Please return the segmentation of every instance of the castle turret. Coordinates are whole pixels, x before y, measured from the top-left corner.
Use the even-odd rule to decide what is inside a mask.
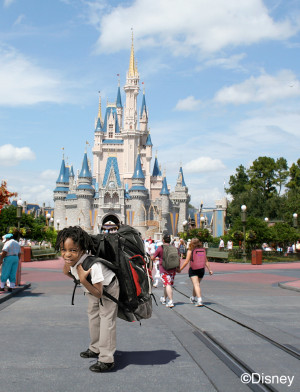
[[[166,176],[164,175],[162,183],[162,186],[160,194],[161,198],[161,207],[162,217],[161,228],[162,232],[166,231],[170,232],[170,226],[168,223],[170,220],[169,216],[170,206],[170,197],[169,199],[170,193],[168,189],[168,188]]]
[[[171,193],[170,198],[174,205],[175,205],[179,207],[178,211],[179,215],[178,218],[178,230],[180,231],[184,231],[183,222],[187,219],[188,215],[188,204],[190,200],[190,197],[188,193],[188,189],[185,182],[182,167],[180,167],[175,188],[175,191]]]
[[[91,231],[90,213],[93,204],[93,200],[95,192],[94,188],[92,185],[92,175],[89,166],[87,157],[87,153],[85,152],[82,165],[81,171],[78,177],[78,182],[76,190],[76,195],[78,200],[76,212],[75,210],[73,214],[77,214],[78,223],[84,230]]]
[[[65,227],[65,218],[66,214],[65,205],[65,200],[69,190],[69,179],[68,170],[66,170],[65,161],[63,156],[60,171],[58,178],[56,182],[56,187],[54,190],[54,209],[55,213],[54,220],[55,222],[59,221],[60,227],[61,229]]]
[[[148,113],[146,105],[145,95],[145,91],[143,91],[143,95],[142,104],[140,115],[140,130],[142,133],[147,132],[148,122]]]
[[[148,192],[145,186],[145,176],[142,167],[140,154],[138,154],[136,162],[135,171],[132,177],[132,186],[129,190],[129,193],[131,201],[131,208],[135,213],[133,223],[134,226],[138,228],[142,235],[144,235],[146,230],[146,223],[147,217],[145,205],[149,197]]]
[[[118,119],[119,126],[122,127],[123,115],[123,109],[121,97],[120,86],[119,84],[118,88],[116,104],[116,108]]]

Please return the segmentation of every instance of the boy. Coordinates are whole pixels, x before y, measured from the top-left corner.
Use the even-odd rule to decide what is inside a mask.
[[[108,268],[100,262],[93,264],[89,270],[85,271],[82,266],[83,261],[90,255],[86,252],[92,249],[92,241],[88,234],[78,226],[63,229],[58,234],[56,244],[56,250],[60,249],[61,254],[65,262],[63,269],[63,273],[71,278],[79,279],[88,298],[88,313],[90,336],[90,344],[88,349],[79,355],[83,358],[98,358],[98,360],[94,365],[90,366],[90,370],[94,372],[103,372],[112,370],[114,367],[114,355],[116,348],[116,330],[117,304],[103,295],[103,286],[108,293],[118,299],[119,293],[119,284],[113,271]],[[91,284],[87,279],[90,273],[91,279]]]

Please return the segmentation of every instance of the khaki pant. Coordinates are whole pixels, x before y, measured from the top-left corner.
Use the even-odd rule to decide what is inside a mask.
[[[90,336],[90,344],[89,349],[99,354],[98,360],[105,363],[110,363],[114,362],[114,355],[116,348],[116,322],[118,306],[117,304],[103,295],[102,299],[103,307],[101,304],[99,299],[88,293],[88,313]],[[117,279],[106,288],[108,293],[118,299],[119,295],[119,284]]]

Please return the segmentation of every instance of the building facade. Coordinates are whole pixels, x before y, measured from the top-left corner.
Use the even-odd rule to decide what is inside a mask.
[[[92,166],[89,164],[87,152],[85,152],[81,169],[79,173],[75,179],[73,167],[67,166],[63,157],[59,174],[54,191],[54,224],[61,229],[73,225],[79,225],[91,233],[98,233],[105,222],[124,223],[128,224],[139,230],[143,236],[160,237],[162,233],[167,231],[174,235],[183,230],[183,223],[187,218],[190,197],[184,179],[182,167],[179,167],[177,183],[172,193],[168,185],[166,175],[161,172],[157,156],[153,159],[152,150],[153,146],[148,126],[148,109],[146,103],[145,90],[142,95],[141,109],[138,113],[138,97],[140,92],[139,81],[139,75],[135,60],[133,42],[132,42],[129,65],[124,88],[125,96],[125,105],[122,104],[120,85],[118,86],[116,101],[107,105],[104,118],[102,117],[101,100],[100,96],[98,114],[95,124]]]

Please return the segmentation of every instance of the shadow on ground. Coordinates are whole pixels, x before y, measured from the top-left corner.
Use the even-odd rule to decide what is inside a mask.
[[[180,355],[175,352],[176,351],[170,350],[165,350],[143,351],[121,351],[117,350],[115,353],[115,358],[116,366],[115,370],[119,370],[124,368],[130,365],[161,365],[166,364],[177,359]]]

